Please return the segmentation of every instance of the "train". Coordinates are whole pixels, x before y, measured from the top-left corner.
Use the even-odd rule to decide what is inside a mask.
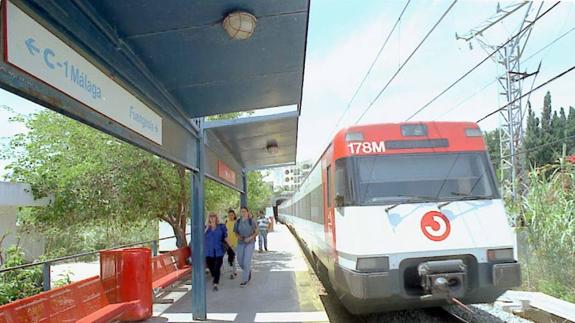
[[[328,279],[332,289],[350,313],[360,314],[440,306],[456,302],[468,304],[493,302],[507,290],[521,284],[520,264],[517,260],[516,240],[480,128],[473,122],[418,122],[363,125],[353,126],[339,130],[293,196],[278,205],[278,219],[292,229],[309,253],[315,268]]]

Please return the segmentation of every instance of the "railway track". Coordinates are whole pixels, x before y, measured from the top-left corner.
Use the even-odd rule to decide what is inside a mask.
[[[355,316],[354,322],[361,323],[401,322],[437,322],[460,323],[469,323],[474,322],[472,317],[465,318],[460,315],[440,307],[439,308],[417,309],[383,313]]]
[[[469,323],[473,322],[472,318],[468,317],[464,318],[460,315],[452,312],[444,308],[431,308],[427,309],[424,309],[423,311],[439,319],[444,322],[457,323]]]

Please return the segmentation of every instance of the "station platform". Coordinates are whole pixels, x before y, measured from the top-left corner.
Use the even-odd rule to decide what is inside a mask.
[[[268,234],[268,244],[269,252],[263,253],[258,253],[257,242],[252,265],[252,279],[248,287],[240,288],[241,278],[241,269],[238,269],[238,278],[230,279],[230,269],[225,260],[218,292],[212,290],[211,276],[206,273],[206,297],[208,322],[330,322],[320,298],[323,288],[300,248],[296,240],[285,226],[277,224],[274,231]],[[154,303],[154,316],[145,322],[155,323],[160,322],[195,322],[192,318],[192,298],[191,287],[188,281],[175,288],[173,292],[164,295],[158,300],[174,300],[169,304]]]

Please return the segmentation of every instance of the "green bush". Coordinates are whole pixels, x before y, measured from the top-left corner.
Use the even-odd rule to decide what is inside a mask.
[[[8,303],[13,301],[19,299],[34,295],[42,291],[42,272],[40,266],[34,266],[23,269],[6,272],[0,274],[0,305]],[[23,251],[13,245],[6,250],[6,260],[1,268],[7,268],[25,264]]]
[[[523,263],[523,273],[526,289],[540,291],[567,301],[575,302],[575,253],[575,176],[572,165],[562,163],[558,165],[549,165],[535,170],[530,173],[529,190],[523,199],[521,205],[525,219],[528,250],[524,258],[519,260]]]

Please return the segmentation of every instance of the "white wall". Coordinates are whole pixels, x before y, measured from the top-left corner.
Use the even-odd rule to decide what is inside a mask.
[[[159,237],[160,239],[166,237],[174,236],[174,233],[172,228],[168,223],[163,221],[159,221]],[[159,245],[159,251],[169,251],[177,249],[176,242],[176,238],[171,238],[173,239],[160,240]]]
[[[50,204],[54,197],[51,196],[39,199],[36,200],[31,192],[31,188],[29,184],[21,183],[4,182],[0,182],[0,206],[46,206]]]
[[[53,198],[52,196],[40,199],[34,199],[30,185],[23,183],[0,182],[0,238],[6,236],[0,248],[5,250],[9,247],[18,244],[24,252],[26,260],[31,261],[44,254],[45,246],[44,237],[38,235],[34,233],[28,234],[19,231],[17,224],[17,218],[19,207],[34,206],[47,206],[52,202]]]
[[[0,206],[0,238],[6,236],[1,245],[0,249],[6,250],[9,247],[17,244],[21,247],[25,254],[25,259],[28,261],[32,261],[44,254],[45,246],[45,242],[43,237],[38,235],[19,232],[17,224],[18,206]]]

